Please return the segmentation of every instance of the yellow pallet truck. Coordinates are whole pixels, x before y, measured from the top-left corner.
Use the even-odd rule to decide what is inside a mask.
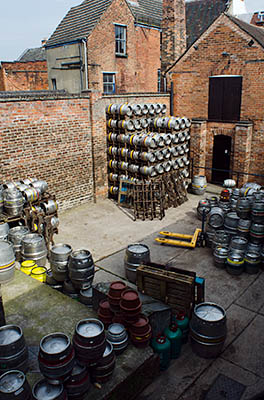
[[[165,237],[156,238],[155,239],[158,243],[165,244],[182,247],[190,248],[192,249],[196,247],[205,247],[206,245],[206,233],[204,229],[205,225],[206,215],[205,210],[203,210],[202,221],[202,228],[197,228],[194,233],[193,235],[175,233],[166,231],[160,231],[159,234]],[[180,240],[175,240],[175,239],[179,239]]]

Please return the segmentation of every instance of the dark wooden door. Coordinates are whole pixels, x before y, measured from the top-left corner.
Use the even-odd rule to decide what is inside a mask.
[[[212,176],[212,183],[223,183],[225,179],[228,179],[230,174],[229,173],[230,165],[231,145],[232,141],[231,137],[223,135],[218,135],[214,137],[213,158],[212,169],[213,167]],[[219,170],[227,170],[225,171],[217,171]]]
[[[221,76],[222,77],[210,77],[209,82],[209,91],[208,114],[208,119],[216,121],[239,121],[240,119],[241,98],[242,86],[242,76],[229,76],[225,77]]]

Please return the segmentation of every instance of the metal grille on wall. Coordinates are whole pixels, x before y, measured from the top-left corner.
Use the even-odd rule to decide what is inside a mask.
[[[132,104],[126,103],[124,104],[110,104],[106,109],[107,118],[108,164],[109,197],[115,200],[121,205],[128,208],[132,211],[134,219],[143,219],[164,218],[166,208],[176,207],[187,200],[187,192],[189,172],[190,127],[191,123],[189,119],[170,116],[166,116],[166,105],[158,103]]]

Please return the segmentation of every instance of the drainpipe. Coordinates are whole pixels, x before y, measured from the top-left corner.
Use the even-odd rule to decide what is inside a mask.
[[[174,107],[174,86],[173,82],[171,82],[170,93],[170,113],[171,117],[173,115]]]
[[[85,90],[88,90],[88,73],[87,56],[87,43],[86,39],[82,39],[82,43],[84,44],[84,56],[85,72]]]

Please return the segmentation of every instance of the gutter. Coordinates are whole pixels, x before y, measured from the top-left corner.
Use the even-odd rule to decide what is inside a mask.
[[[85,90],[88,90],[88,72],[87,55],[87,41],[86,39],[82,39],[82,42],[84,46],[84,57],[85,73]]]

